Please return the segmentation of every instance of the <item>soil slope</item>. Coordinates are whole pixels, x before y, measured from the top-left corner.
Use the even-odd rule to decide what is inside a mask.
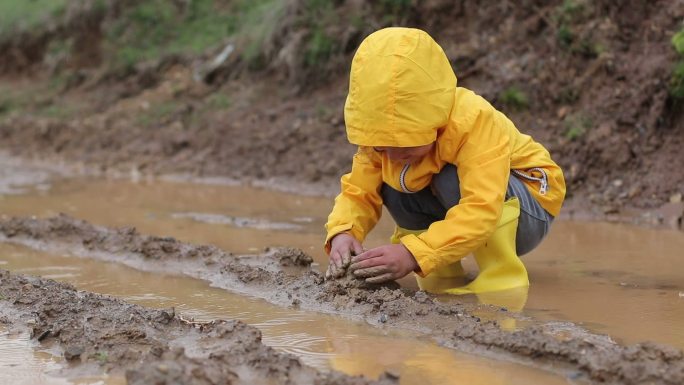
[[[679,197],[684,188],[684,158],[678,153],[684,142],[681,101],[671,92],[673,71],[679,59],[671,41],[684,16],[684,5],[679,1],[645,1],[628,2],[568,0],[485,3],[474,1],[371,2],[367,1],[324,2],[307,0],[253,2],[268,6],[250,8],[240,1],[212,1],[215,15],[225,12],[260,28],[257,33],[238,22],[233,32],[190,50],[177,48],[185,35],[172,36],[130,56],[136,40],[149,41],[139,20],[151,20],[169,30],[184,31],[204,13],[179,5],[164,11],[172,18],[154,19],[143,5],[161,6],[153,0],[138,2],[120,1],[102,9],[93,2],[73,2],[66,15],[33,29],[0,36],[0,50],[11,53],[0,58],[0,84],[5,96],[0,102],[0,145],[20,155],[42,158],[57,157],[103,169],[139,173],[182,173],[317,183],[330,191],[338,187],[337,178],[348,170],[354,149],[346,143],[342,110],[346,91],[347,71],[354,49],[365,35],[380,27],[394,25],[419,27],[429,31],[446,50],[461,84],[481,94],[513,118],[520,129],[545,144],[565,171],[570,193],[585,206],[613,212],[624,206],[654,207]]]

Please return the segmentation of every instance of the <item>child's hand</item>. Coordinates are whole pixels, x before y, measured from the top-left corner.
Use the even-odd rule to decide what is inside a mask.
[[[401,244],[395,244],[393,245],[387,245],[374,248],[352,258],[352,263],[349,268],[357,278],[366,278],[366,282],[373,283],[380,283],[401,278],[414,271],[419,267],[417,262],[409,250]]]
[[[325,275],[326,279],[335,278],[339,278],[345,275],[347,269],[351,263],[352,255],[358,255],[362,253],[363,249],[361,243],[357,241],[354,237],[346,233],[340,233],[332,238],[331,243],[331,250],[329,258],[329,266]]]

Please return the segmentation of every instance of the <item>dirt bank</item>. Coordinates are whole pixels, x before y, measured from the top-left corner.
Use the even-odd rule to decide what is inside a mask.
[[[502,331],[496,321],[486,321],[472,314],[473,306],[450,302],[441,302],[432,295],[399,288],[393,285],[369,286],[350,279],[326,282],[318,271],[311,268],[312,259],[301,251],[292,249],[275,249],[253,256],[231,255],[211,246],[198,246],[179,242],[171,238],[142,236],[133,229],[106,229],[64,216],[48,219],[13,218],[0,221],[0,233],[5,241],[18,242],[35,247],[62,248],[73,254],[124,263],[134,267],[151,271],[184,274],[210,281],[215,286],[260,297],[276,304],[364,319],[377,327],[397,327],[419,331],[446,346],[475,353],[520,361],[554,370],[576,378],[585,378],[597,382],[632,384],[648,383],[679,384],[684,380],[684,354],[679,350],[650,343],[622,346],[603,336],[592,334],[572,324],[540,323],[512,332]],[[503,308],[489,307],[489,311],[513,318],[519,317]]]
[[[45,344],[56,344],[62,349],[65,359],[72,364],[79,363],[113,373],[125,373],[128,384],[263,384],[277,383],[288,384],[397,384],[396,378],[382,377],[377,382],[336,372],[322,373],[303,364],[294,356],[276,351],[261,342],[261,334],[258,329],[235,320],[227,321],[220,320],[208,323],[192,323],[175,315],[173,309],[156,310],[130,304],[114,298],[76,290],[72,286],[50,280],[11,274],[0,269],[0,321],[15,329],[29,329],[33,339]]]
[[[673,71],[679,59],[670,40],[681,27],[684,8],[681,2],[643,1],[627,4],[605,1],[569,0],[491,3],[469,1],[389,2],[351,1],[327,2],[300,0],[271,2],[274,7],[249,8],[256,25],[271,25],[259,42],[244,40],[239,26],[237,35],[219,35],[200,52],[170,52],[177,40],[142,41],[155,49],[139,49],[135,40],[110,40],[116,36],[142,36],[138,20],[161,27],[149,36],[166,36],[164,31],[204,31],[187,27],[193,18],[215,14],[235,19],[243,1],[216,1],[214,13],[151,0],[111,2],[117,6],[93,11],[92,6],[73,6],[72,15],[45,27],[0,38],[0,47],[12,48],[0,68],[0,135],[2,146],[22,156],[55,157],[104,169],[146,174],[177,173],[318,183],[330,189],[338,186],[338,177],[348,169],[354,148],[346,143],[342,110],[346,92],[348,67],[355,47],[367,33],[387,25],[420,27],[430,32],[445,49],[463,86],[473,89],[509,115],[521,130],[546,145],[565,170],[570,195],[580,198],[579,208],[593,208],[599,213],[613,213],[626,206],[657,207],[671,200],[681,200],[684,184],[684,158],[679,156],[684,126],[682,103],[670,93]],[[212,71],[211,79],[197,77],[231,43],[236,52]],[[147,12],[151,6],[164,6],[169,19]],[[74,24],[73,13],[81,12],[93,22]],[[130,61],[124,69],[113,65],[123,57]],[[97,62],[81,61],[84,52]],[[18,78],[17,69],[31,69]],[[178,41],[195,41],[181,35]],[[211,2],[193,1],[200,7]]]

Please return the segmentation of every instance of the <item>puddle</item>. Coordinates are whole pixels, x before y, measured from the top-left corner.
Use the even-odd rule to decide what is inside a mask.
[[[632,226],[601,223],[582,223],[558,221],[547,240],[525,259],[532,283],[526,307],[527,312],[541,319],[562,319],[572,321],[592,330],[608,334],[625,343],[633,343],[651,340],[684,349],[684,298],[680,298],[679,293],[684,291],[684,264],[681,259],[684,248],[684,232],[636,228]]]
[[[141,272],[121,265],[74,257],[51,255],[21,246],[9,244],[0,244],[0,258],[3,268],[20,273],[38,275],[72,283],[80,289],[117,296],[127,301],[151,307],[173,307],[185,317],[206,320],[221,318],[237,318],[262,329],[265,344],[298,355],[304,362],[323,370],[332,368],[351,374],[361,374],[375,378],[387,369],[402,376],[401,384],[526,384],[530,383],[567,384],[564,378],[516,364],[473,357],[444,348],[406,333],[378,330],[362,323],[347,321],[340,318],[273,306],[263,301],[232,294],[224,290],[209,287],[205,282],[188,278]],[[27,346],[25,354],[31,350]]]
[[[684,232],[643,229],[622,225],[557,221],[549,236],[539,248],[524,258],[529,270],[532,285],[527,296],[526,312],[544,320],[569,320],[628,343],[650,340],[684,348],[684,299],[678,295],[684,291],[684,265],[679,261],[684,246]],[[0,213],[11,215],[31,215],[48,216],[63,212],[96,224],[112,226],[135,226],[143,233],[176,237],[182,241],[210,244],[235,252],[254,252],[268,246],[289,245],[307,250],[320,263],[325,264],[325,257],[320,246],[323,235],[322,227],[332,203],[331,199],[307,197],[242,187],[171,182],[139,183],[120,181],[71,179],[55,182],[49,191],[36,191],[22,196],[6,196],[0,200]],[[386,214],[366,244],[370,247],[384,243],[391,232],[391,221]],[[239,224],[236,218],[249,219],[250,226]],[[414,286],[412,279],[404,279],[401,283]],[[288,224],[285,229],[267,224]]]
[[[681,252],[684,248],[684,232],[645,229],[605,223],[585,223],[558,220],[549,236],[537,250],[523,257],[529,271],[532,285],[522,300],[518,300],[525,313],[543,320],[569,320],[594,331],[607,334],[624,343],[634,343],[648,340],[684,348],[684,283],[684,266],[681,262]],[[243,187],[212,184],[201,185],[184,182],[133,182],[96,179],[69,179],[52,182],[50,190],[33,190],[23,195],[0,195],[0,214],[25,216],[32,215],[48,216],[63,212],[95,224],[111,226],[135,226],[141,233],[175,237],[182,241],[200,244],[212,244],[235,253],[248,253],[261,250],[266,246],[288,245],[304,249],[324,266],[326,257],[322,251],[323,225],[332,204],[332,199],[300,196],[284,193]],[[386,214],[364,245],[370,247],[385,243],[392,231],[391,219]],[[415,287],[413,280],[408,278],[401,281],[404,285]]]
[[[63,367],[63,359],[47,350],[40,348],[38,344],[31,340],[28,333],[10,333],[0,324],[0,383],[18,385],[125,385],[125,378],[105,375],[82,377],[70,379],[59,377],[58,373]]]
[[[34,349],[36,346],[30,339],[27,333],[11,335],[4,327],[0,325],[0,383],[7,384],[12,383],[27,384],[43,384],[58,385],[67,384],[71,383],[64,379],[51,377],[47,373],[57,370],[61,368],[58,357],[52,354]]]

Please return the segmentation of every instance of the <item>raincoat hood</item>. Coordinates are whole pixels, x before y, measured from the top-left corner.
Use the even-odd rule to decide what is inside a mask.
[[[437,130],[447,124],[453,106],[457,79],[442,48],[424,31],[410,28],[385,28],[370,35],[363,41],[354,56],[351,67],[349,92],[346,100],[344,112],[348,139],[350,143],[361,146],[376,146],[409,147],[425,145],[434,142],[437,137]]]

